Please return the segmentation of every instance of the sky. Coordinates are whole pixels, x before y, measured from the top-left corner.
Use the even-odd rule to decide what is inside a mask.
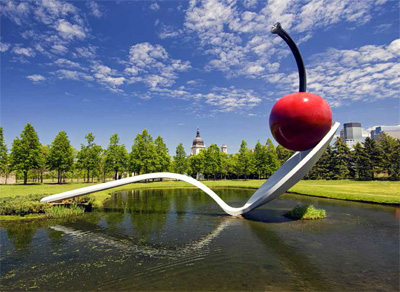
[[[112,134],[117,132],[129,151],[135,136],[146,128],[154,138],[161,134],[172,155],[178,143],[182,143],[188,153],[198,126],[206,146],[228,144],[228,153],[236,153],[243,139],[253,148],[258,139],[263,143],[271,136],[268,119],[272,106],[282,96],[298,91],[298,79],[296,63],[289,49],[282,39],[270,33],[271,26],[278,21],[296,42],[303,57],[307,71],[308,91],[322,96],[332,106],[333,120],[342,123],[353,121],[361,123],[364,130],[379,125],[399,125],[400,62],[399,1],[375,0],[313,0],[301,1],[278,0],[260,1],[255,0],[233,1],[62,1],[58,0],[26,1],[0,0],[1,29],[0,34],[1,74],[0,95],[0,121],[8,147],[28,122],[33,125],[42,144],[50,144],[59,131],[64,130],[75,148],[79,149],[86,133],[93,132],[96,143],[106,147]]]

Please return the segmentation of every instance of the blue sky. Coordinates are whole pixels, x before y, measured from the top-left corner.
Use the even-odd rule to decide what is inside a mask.
[[[308,90],[325,98],[332,107],[334,120],[340,122],[359,121],[365,129],[378,125],[399,125],[400,62],[399,15],[399,1],[371,0],[318,0],[296,1],[281,0],[265,1],[61,1],[57,0],[37,1],[0,1],[1,28],[0,41],[1,63],[1,121],[8,146],[28,122],[34,126],[43,144],[49,144],[60,130],[65,130],[76,149],[83,142],[85,134],[93,132],[97,143],[106,148],[111,134],[118,133],[129,151],[135,136],[145,128],[155,137],[161,134],[173,154],[178,143],[182,142],[188,152],[198,125],[207,146],[212,143],[227,144],[229,153],[236,153],[243,138],[253,147],[258,140],[264,142],[271,137],[268,122],[269,113],[275,101],[286,94],[298,91],[297,68],[290,51],[282,40],[269,32],[271,26],[278,20],[297,43],[305,61],[308,77]]]

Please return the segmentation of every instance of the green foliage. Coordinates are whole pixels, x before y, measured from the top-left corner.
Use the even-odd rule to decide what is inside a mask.
[[[174,156],[173,167],[173,168],[176,173],[183,174],[187,172],[188,170],[188,161],[186,157],[186,153],[185,151],[182,143],[181,143],[177,146],[176,151],[176,155]]]
[[[85,136],[85,138],[87,141],[87,145],[81,145],[81,149],[77,155],[78,161],[78,167],[86,171],[87,178],[87,182],[91,181],[90,180],[90,175],[91,173],[93,178],[95,171],[99,171],[100,161],[101,163],[100,155],[102,151],[101,146],[94,144],[94,137],[92,133],[90,133]]]
[[[139,174],[146,173],[150,173],[156,171],[156,156],[157,158],[156,147],[151,136],[145,128],[142,133],[143,134],[138,134],[134,140],[134,143],[132,147],[132,150],[129,156],[129,167],[132,172]]]
[[[199,151],[201,152],[196,155],[193,155],[188,158],[189,172],[192,175],[196,176],[196,178],[198,178],[197,175],[203,172],[204,166],[204,151]]]
[[[281,164],[285,163],[294,153],[294,151],[287,149],[284,147],[280,145],[278,145],[276,149],[276,154],[277,152],[278,159],[280,163]]]
[[[243,139],[242,141],[238,155],[237,166],[238,172],[239,170],[239,175],[244,175],[245,180],[247,179],[248,175],[252,173],[254,168],[254,156],[252,152],[247,148],[247,144]]]
[[[49,203],[41,203],[40,200],[44,195],[38,194],[40,195],[34,195],[10,197],[0,199],[0,215],[16,215],[23,216],[28,214],[37,213],[44,213],[49,207]]]
[[[120,143],[118,135],[116,133],[111,136],[109,145],[105,153],[104,162],[104,167],[105,171],[110,170],[114,171],[114,180],[118,179],[118,172],[124,171],[128,165],[128,154],[126,149],[124,145]]]
[[[171,158],[169,154],[169,151],[161,136],[159,136],[155,139],[156,159],[156,167],[155,171],[158,172],[163,172],[168,171],[169,168],[171,163]]]
[[[0,127],[0,172],[3,173],[6,171],[8,164],[8,150],[6,145],[5,142],[3,134],[3,129],[4,128]]]
[[[72,216],[76,216],[81,215],[85,212],[83,208],[76,205],[77,204],[73,204],[69,207],[65,206],[53,206],[45,211],[46,216],[50,217],[51,218],[62,218]]]
[[[204,161],[203,166],[204,164],[204,173],[208,175],[212,175],[215,180],[217,175],[220,172],[221,168],[221,156],[219,148],[216,144],[212,144],[205,150],[201,151],[204,157]]]
[[[41,145],[37,134],[32,125],[28,123],[20,135],[20,138],[17,137],[13,142],[12,146],[11,163],[13,169],[18,170],[23,172],[24,176],[24,185],[27,181],[28,170],[39,168],[40,163],[40,159]]]
[[[266,165],[267,163],[266,172],[267,176],[269,176],[271,175],[281,166],[276,149],[271,140],[268,137],[266,145],[267,149],[267,160]]]
[[[286,213],[285,216],[286,216],[292,219],[309,220],[326,218],[326,211],[323,209],[317,209],[312,205],[297,205],[294,209]]]
[[[71,169],[73,164],[73,153],[71,144],[65,131],[60,131],[53,141],[48,151],[47,164],[51,170],[56,170],[58,173],[58,183],[62,182],[62,173]],[[44,158],[42,158],[46,160],[45,155],[46,150],[43,148]]]
[[[350,154],[350,150],[344,141],[340,137],[338,138],[337,138],[334,144],[333,149],[332,156],[333,154],[332,165],[332,179],[343,179],[348,178],[350,172],[349,170]]]

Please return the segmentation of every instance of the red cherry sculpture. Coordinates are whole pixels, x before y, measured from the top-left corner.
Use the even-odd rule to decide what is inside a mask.
[[[272,109],[269,121],[272,134],[277,142],[286,148],[296,151],[303,151],[311,148],[317,145],[320,140],[325,136],[330,129],[332,124],[332,113],[329,104],[322,98],[316,94],[304,92],[297,92],[285,96],[278,100]]]
[[[282,98],[273,106],[270,117],[270,128],[273,135],[277,142],[286,148],[296,151],[304,151],[316,146],[321,139],[327,134],[331,127],[332,121],[332,113],[330,107],[326,101],[318,95],[306,92],[306,72],[302,58],[297,46],[285,30],[283,30],[279,22],[271,28],[271,32],[280,36],[289,46],[295,58],[298,67],[299,75],[299,92],[287,95]]]

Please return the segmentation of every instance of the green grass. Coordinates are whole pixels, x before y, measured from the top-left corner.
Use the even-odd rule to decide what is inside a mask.
[[[313,181],[301,181],[288,191],[306,195],[336,199],[358,201],[389,204],[400,204],[400,182],[386,181],[352,181],[348,180],[332,181],[319,180]],[[8,185],[0,185],[0,198],[33,195],[41,195],[42,197],[83,187],[93,185],[86,183],[69,183],[60,185],[54,184]],[[101,207],[103,203],[112,193],[123,190],[150,188],[170,188],[193,187],[186,182],[176,181],[162,181],[164,182],[142,183],[135,183],[91,194],[90,199],[94,207]],[[231,187],[248,188],[257,189],[265,180],[221,180],[219,181],[203,181],[203,183],[212,188],[225,187]]]
[[[297,205],[294,209],[286,213],[285,216],[290,218],[293,219],[306,220],[321,219],[326,218],[326,211],[322,209],[317,209],[312,205]]]

